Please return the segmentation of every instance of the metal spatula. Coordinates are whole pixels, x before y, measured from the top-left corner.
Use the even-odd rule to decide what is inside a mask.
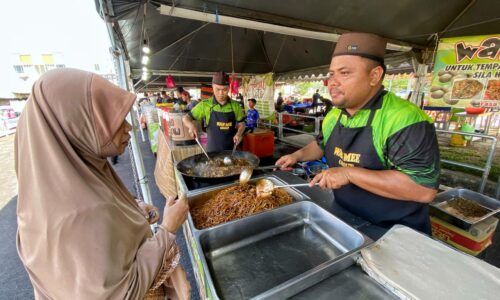
[[[195,140],[202,150],[206,157],[207,157],[208,161],[212,160],[211,159],[208,155],[207,153],[201,144],[198,138],[195,138]]]
[[[233,163],[232,158],[234,157],[234,153],[238,144],[235,143],[230,157],[226,156],[225,158],[224,156],[223,163],[226,165],[232,165]]]

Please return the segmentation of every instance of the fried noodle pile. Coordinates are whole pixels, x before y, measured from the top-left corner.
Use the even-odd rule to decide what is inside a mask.
[[[263,211],[272,209],[292,202],[292,197],[286,191],[279,189],[275,189],[270,196],[260,197],[256,197],[256,190],[254,185],[236,186],[230,187],[221,191],[213,197],[199,205],[192,208],[191,213],[195,226],[200,229],[208,228],[216,225],[238,219]]]

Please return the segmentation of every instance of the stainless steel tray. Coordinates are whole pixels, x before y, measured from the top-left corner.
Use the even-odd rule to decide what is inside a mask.
[[[471,191],[463,188],[456,188],[437,194],[436,198],[430,204],[431,214],[456,226],[467,230],[472,226],[483,221],[499,212],[500,212],[500,201],[476,192]],[[446,210],[446,202],[455,197],[461,197],[475,202],[490,211],[482,217],[475,220],[471,220],[451,213]]]
[[[193,207],[215,195],[222,190],[240,183],[234,182],[214,186],[197,190],[188,194],[188,198],[189,206]],[[297,202],[307,200],[311,199],[301,192],[293,188],[282,188],[293,198],[293,202]],[[275,176],[261,176],[255,178],[250,181],[250,183],[255,183],[259,179],[264,178],[270,180],[277,186],[285,185],[287,183]],[[200,230],[199,228],[196,228],[192,219],[191,214],[188,215],[188,221],[193,229]]]
[[[358,250],[370,242],[363,235],[342,221],[312,202],[303,201],[213,227],[197,233],[198,251],[201,255],[202,264],[208,267],[207,282],[214,296],[224,299],[285,299],[354,264]]]

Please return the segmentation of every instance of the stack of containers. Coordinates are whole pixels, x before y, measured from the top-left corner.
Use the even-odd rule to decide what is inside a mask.
[[[247,151],[252,153],[259,157],[265,157],[272,156],[274,152],[274,132],[267,130],[263,130],[261,131],[257,131],[253,133],[249,133],[245,135],[243,142],[243,151]]]
[[[142,108],[142,114],[144,115],[146,122],[148,130],[148,134],[151,147],[151,151],[156,154],[158,147],[158,142],[159,124],[158,111],[155,106],[151,105],[144,105]]]
[[[500,201],[476,192],[461,188],[455,188],[439,193],[430,205],[431,224],[433,237],[437,238],[466,253],[476,256],[480,254],[492,243],[492,239],[498,224],[498,219],[493,216],[500,211]],[[478,207],[483,207],[484,215],[476,217],[466,217],[454,208],[450,206],[451,201],[458,200],[470,202]]]

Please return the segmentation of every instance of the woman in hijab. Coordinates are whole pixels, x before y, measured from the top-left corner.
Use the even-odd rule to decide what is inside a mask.
[[[156,208],[142,204],[143,211],[113,170],[105,157],[122,154],[129,140],[130,125],[124,120],[135,99],[135,95],[122,90],[98,75],[72,69],[59,69],[45,73],[33,86],[32,93],[20,118],[16,138],[16,168],[19,186],[17,214],[18,226],[17,245],[19,254],[32,282],[36,299],[156,299],[165,299],[166,294],[171,298],[189,299],[189,285],[179,264],[179,253],[174,234],[186,218],[188,207],[185,200],[168,199],[164,211],[163,220],[156,234],[152,234],[146,216],[148,211]]]
[[[196,100],[192,100],[190,95],[189,92],[185,91],[183,91],[181,95],[183,102],[187,104],[186,109],[187,110],[189,111],[193,109],[198,103]]]

